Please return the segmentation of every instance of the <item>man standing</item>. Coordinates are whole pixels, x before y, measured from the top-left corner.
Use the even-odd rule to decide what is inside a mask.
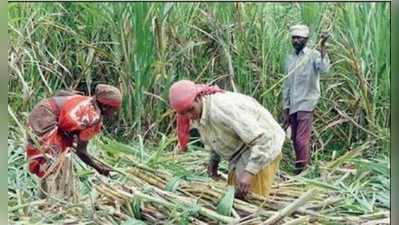
[[[319,81],[320,73],[326,72],[329,68],[329,59],[326,53],[325,44],[329,36],[327,33],[322,33],[320,43],[320,51],[310,49],[306,46],[309,35],[309,28],[304,25],[293,25],[290,29],[294,51],[286,57],[285,68],[285,72],[288,76],[283,85],[283,89],[282,93],[283,97],[284,122],[283,127],[285,130],[290,126],[292,130],[292,138],[296,155],[295,172],[298,174],[304,170],[310,161],[310,141],[313,115],[313,111],[320,97],[320,88]]]

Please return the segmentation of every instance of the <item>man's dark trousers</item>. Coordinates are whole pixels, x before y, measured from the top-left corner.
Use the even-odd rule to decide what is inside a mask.
[[[289,116],[289,121],[292,131],[292,135],[291,137],[293,142],[296,155],[296,162],[295,164],[296,172],[299,173],[309,164],[310,160],[310,152],[311,144],[310,142],[312,126],[313,116],[313,111],[299,111],[294,113]]]

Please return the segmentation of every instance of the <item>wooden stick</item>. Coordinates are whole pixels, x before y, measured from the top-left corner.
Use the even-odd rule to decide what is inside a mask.
[[[9,213],[28,206],[31,207],[38,205],[41,205],[47,203],[47,200],[43,199],[44,200],[39,200],[35,201],[22,204],[12,207],[11,206],[8,210]]]
[[[317,209],[324,208],[329,205],[336,203],[343,200],[342,198],[335,197],[331,197],[327,199],[326,200],[321,202],[317,204],[311,205],[305,209],[314,209],[312,210]]]
[[[365,225],[386,225],[391,224],[390,222],[390,218],[385,218],[381,220],[370,221],[365,223],[363,224]]]
[[[302,216],[304,217],[300,217],[292,220],[288,222],[283,224],[284,225],[292,225],[305,224],[309,224],[309,217],[307,216]]]
[[[296,200],[291,204],[287,206],[273,215],[273,216],[268,219],[263,223],[260,225],[269,225],[274,224],[283,218],[289,215],[293,212],[300,207],[304,205],[304,203],[308,201],[313,197],[316,192],[316,189],[311,189],[298,199]]]

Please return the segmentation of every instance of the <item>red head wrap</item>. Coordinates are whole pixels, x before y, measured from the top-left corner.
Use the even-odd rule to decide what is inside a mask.
[[[216,86],[210,86],[202,84],[195,84],[194,82],[187,80],[182,80],[175,83],[170,87],[169,94],[169,101],[170,105],[177,113],[177,133],[180,146],[180,150],[186,151],[189,139],[190,119],[180,114],[191,108],[196,98],[207,95],[210,95],[219,92],[223,92],[223,90]]]

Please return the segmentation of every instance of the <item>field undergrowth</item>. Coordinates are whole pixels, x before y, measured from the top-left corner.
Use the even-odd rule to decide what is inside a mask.
[[[26,3],[8,3],[8,26],[9,44],[8,55],[9,77],[8,110],[9,114],[8,151],[8,167],[9,223],[39,224],[78,220],[84,225],[96,218],[94,224],[141,224],[130,219],[140,217],[124,203],[133,201],[128,197],[116,205],[112,201],[115,196],[102,196],[99,190],[118,192],[123,185],[138,185],[137,181],[122,174],[139,165],[169,173],[163,176],[185,183],[173,195],[161,196],[157,186],[143,180],[143,184],[152,187],[153,192],[141,188],[132,190],[151,202],[141,206],[142,220],[152,225],[154,214],[167,224],[218,223],[196,211],[184,210],[184,205],[175,204],[174,198],[180,199],[194,181],[202,185],[209,183],[224,191],[223,182],[213,182],[206,175],[207,153],[193,144],[186,155],[175,154],[174,114],[169,108],[167,98],[170,85],[176,80],[189,79],[204,83],[215,84],[227,90],[240,92],[254,97],[271,112],[276,119],[282,122],[282,106],[281,97],[284,57],[292,48],[288,32],[288,26],[303,22],[311,27],[310,47],[315,49],[320,31],[328,31],[331,35],[327,46],[332,65],[330,71],[320,78],[322,97],[315,111],[312,139],[312,166],[301,176],[292,176],[293,152],[290,141],[286,141],[283,150],[284,156],[276,185],[298,184],[298,189],[286,191],[296,193],[288,198],[291,202],[314,188],[320,193],[279,223],[295,222],[321,224],[385,224],[389,218],[390,162],[390,4],[385,2],[372,3],[173,3],[72,3]],[[42,203],[36,196],[37,181],[26,171],[27,163],[24,152],[26,119],[32,107],[42,99],[50,96],[60,89],[71,88],[91,95],[97,83],[107,83],[120,87],[124,96],[122,109],[114,121],[105,121],[106,130],[90,144],[90,152],[121,171],[108,179],[99,176],[76,160],[76,173],[80,182],[78,189],[82,201],[77,204],[67,203],[67,210],[60,212],[56,209],[38,210]],[[227,207],[240,214],[239,208],[245,206],[245,212],[256,215],[254,207],[239,202]],[[216,212],[216,203],[207,201],[197,196],[198,204]],[[168,199],[174,204],[158,207],[151,204],[152,196],[158,201]],[[337,200],[318,208],[314,205],[318,197]],[[282,203],[267,211],[271,213],[281,211],[288,203],[280,195]],[[267,220],[271,215],[265,214],[247,218],[256,224],[260,218]],[[226,177],[227,165],[223,164],[221,170]],[[96,199],[104,205],[97,206],[92,202]],[[277,185],[275,191],[277,198],[281,193]],[[258,205],[255,198],[251,204]],[[320,214],[311,215],[314,210]],[[105,183],[112,187],[100,186]]]

